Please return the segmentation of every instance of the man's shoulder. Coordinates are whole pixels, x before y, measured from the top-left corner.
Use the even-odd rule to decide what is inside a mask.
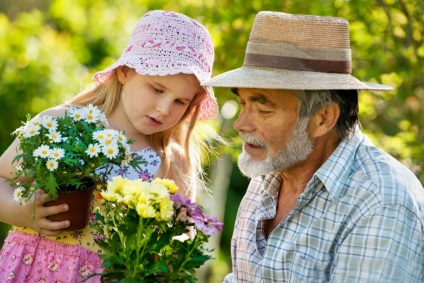
[[[400,205],[405,206],[413,210],[419,209],[419,213],[422,215],[424,206],[424,189],[421,183],[412,171],[392,156],[384,151],[378,148],[366,140],[359,145],[356,152],[352,169],[349,180],[351,183],[356,179],[361,179],[361,183],[365,186],[367,190],[373,191],[380,200],[382,205]]]
[[[382,187],[404,187],[417,186],[423,188],[417,177],[410,169],[386,152],[378,148],[371,143],[366,141],[365,141],[359,145],[356,152],[353,169],[363,172],[366,176],[377,184]]]

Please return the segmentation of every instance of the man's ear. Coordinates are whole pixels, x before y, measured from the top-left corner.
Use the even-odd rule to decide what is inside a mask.
[[[335,128],[337,122],[340,115],[340,110],[339,106],[335,103],[331,103],[320,109],[312,118],[311,121],[311,137],[316,138],[322,136],[326,134]]]
[[[119,81],[122,85],[123,84],[129,79],[130,75],[131,68],[128,68],[130,67],[124,65],[117,68],[117,72]]]

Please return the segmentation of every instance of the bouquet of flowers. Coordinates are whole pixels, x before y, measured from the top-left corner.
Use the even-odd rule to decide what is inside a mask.
[[[103,249],[103,254],[99,255],[103,261],[104,272],[99,276],[103,279],[114,280],[121,282],[196,282],[194,275],[195,270],[212,257],[207,254],[208,250],[202,247],[203,243],[207,242],[209,237],[215,235],[222,230],[222,224],[217,219],[202,213],[202,208],[177,192],[178,188],[172,180],[156,178],[150,183],[139,180],[130,181],[119,176],[108,182],[107,190],[101,193],[105,201],[102,208],[96,208],[96,219],[92,224],[98,233],[95,241]]]
[[[139,158],[134,158],[129,146],[133,141],[126,138],[123,132],[112,130],[104,128],[108,125],[106,117],[96,106],[90,105],[81,108],[71,107],[63,117],[39,116],[32,119],[29,115],[25,124],[13,132],[20,140],[19,153],[12,162],[20,161],[14,177],[7,180],[15,187],[14,199],[24,205],[28,203],[37,190],[41,189],[48,194],[48,199],[58,199],[58,190],[65,190],[69,188],[80,190],[84,190],[87,182],[98,185],[106,185],[107,175],[114,165],[126,166],[131,165],[137,167],[140,162]]]

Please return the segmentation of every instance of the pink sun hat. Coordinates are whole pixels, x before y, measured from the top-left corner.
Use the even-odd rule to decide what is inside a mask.
[[[201,84],[211,78],[214,55],[214,48],[211,36],[206,28],[196,21],[182,14],[174,12],[158,10],[152,10],[143,15],[135,27],[132,33],[129,41],[120,57],[115,63],[103,70],[94,74],[93,80],[98,83],[102,83],[110,77],[114,69],[120,66],[127,66],[135,69],[137,73],[142,75],[159,76],[173,75],[181,73],[195,75]],[[198,120],[209,120],[215,117],[218,112],[218,105],[212,87],[208,86],[202,86],[208,94],[200,105]]]

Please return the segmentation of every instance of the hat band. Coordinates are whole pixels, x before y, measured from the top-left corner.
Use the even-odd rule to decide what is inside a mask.
[[[315,60],[298,58],[286,57],[270,55],[256,54],[252,54],[246,53],[244,62],[244,66],[265,67],[280,69],[285,69],[299,71],[323,72],[332,73],[338,73],[351,74],[351,61],[341,61],[319,60]]]
[[[351,74],[351,50],[348,48],[320,48],[313,46],[303,46],[296,44],[285,43],[265,42],[249,41],[246,50],[245,65],[286,69],[300,71],[326,72],[331,73],[342,73]]]

